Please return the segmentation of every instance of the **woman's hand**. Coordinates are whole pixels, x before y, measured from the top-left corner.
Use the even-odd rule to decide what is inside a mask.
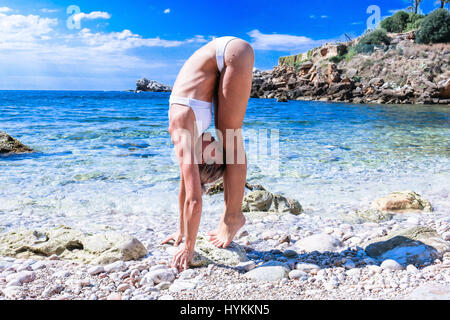
[[[177,232],[171,235],[165,240],[160,244],[167,244],[171,241],[175,241],[174,244],[175,248],[176,247],[183,241],[183,237],[184,237],[182,232],[180,231]]]
[[[179,249],[177,253],[174,255],[172,263],[172,267],[176,268],[179,272],[181,272],[188,269],[189,265],[194,253],[194,250],[189,249],[183,244]]]

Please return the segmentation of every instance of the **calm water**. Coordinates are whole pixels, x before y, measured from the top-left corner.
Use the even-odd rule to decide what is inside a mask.
[[[177,218],[178,168],[174,162],[171,141],[167,131],[168,93],[79,92],[0,91],[0,128],[37,150],[36,154],[0,158],[0,230],[21,226],[27,227],[66,224],[86,229],[108,226],[130,230]],[[278,130],[279,142],[279,162],[274,161],[275,155],[268,154],[269,163],[263,161],[265,157],[255,159],[253,151],[249,153],[249,181],[262,184],[271,190],[299,200],[310,214],[334,215],[366,206],[372,199],[393,191],[412,189],[431,200],[436,209],[435,214],[448,214],[450,207],[450,108],[423,106],[379,106],[335,104],[295,101],[280,104],[272,100],[252,99],[249,104],[244,127],[247,136],[264,135],[263,129]],[[216,218],[220,215],[223,204],[221,195],[205,200],[205,217]],[[255,150],[249,139],[247,146],[248,151]],[[259,149],[264,145],[260,138]]]

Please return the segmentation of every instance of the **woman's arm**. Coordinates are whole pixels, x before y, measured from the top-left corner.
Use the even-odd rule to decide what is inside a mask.
[[[182,226],[185,239],[185,243],[174,256],[172,266],[180,270],[188,268],[188,265],[193,256],[202,210],[202,193],[199,170],[197,162],[195,160],[194,147],[197,142],[194,136],[195,117],[191,109],[184,107],[171,106],[171,113],[170,132],[175,146],[175,150],[179,161],[182,183],[180,189],[180,229]]]
[[[179,200],[179,205],[180,209],[179,216],[180,214],[179,232],[181,235],[181,237],[184,237],[184,205],[186,197],[186,193],[184,180],[182,172],[180,172],[180,181]]]
[[[162,244],[166,244],[170,242],[170,241],[174,241],[174,246],[178,246],[183,240],[184,236],[184,204],[186,195],[184,181],[182,172],[180,172],[180,180],[179,201],[179,227],[177,232],[173,234],[172,234],[162,242],[160,243]]]
[[[202,193],[198,164],[185,164],[181,166],[185,180],[186,193],[183,211],[184,227],[185,240],[186,248],[190,250],[194,250],[196,240],[202,211]]]

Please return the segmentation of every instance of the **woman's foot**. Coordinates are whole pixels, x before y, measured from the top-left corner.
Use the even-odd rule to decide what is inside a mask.
[[[222,218],[217,229],[217,230],[209,232],[210,240],[212,244],[219,248],[226,248],[230,245],[234,238],[236,234],[245,224],[246,220],[242,213],[232,218],[228,217]]]

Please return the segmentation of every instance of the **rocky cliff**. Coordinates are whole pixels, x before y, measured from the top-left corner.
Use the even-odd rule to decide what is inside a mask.
[[[403,34],[388,34],[391,44],[377,48],[371,53],[358,53],[352,48],[359,40],[344,43],[332,44],[327,44],[303,54],[280,58],[279,63],[272,71],[255,71],[251,96],[255,98],[275,98],[280,102],[291,100],[309,100],[336,101],[360,103],[415,104],[450,104],[450,43],[444,44],[422,45],[414,44],[414,31]]]

